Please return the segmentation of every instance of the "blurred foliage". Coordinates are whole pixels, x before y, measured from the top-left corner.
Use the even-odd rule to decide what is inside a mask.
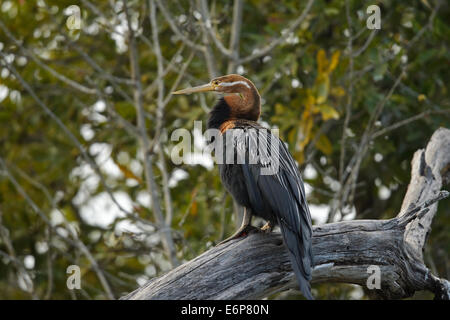
[[[84,1],[13,1],[3,0],[0,5],[0,20],[20,42],[16,43],[0,29],[0,49],[5,54],[0,71],[0,157],[23,190],[51,221],[52,228],[37,214],[4,173],[0,177],[0,283],[0,299],[34,298],[69,299],[106,298],[105,292],[92,264],[80,248],[62,239],[69,236],[71,227],[95,258],[116,298],[134,289],[145,280],[168,271],[170,267],[155,230],[148,226],[135,225],[118,212],[93,171],[88,169],[80,151],[3,63],[11,63],[38,96],[96,160],[115,195],[128,198],[129,208],[144,220],[153,221],[137,139],[109,111],[113,110],[132,124],[136,124],[136,113],[133,102],[133,87],[123,80],[131,78],[128,42],[122,35],[127,32],[122,1],[94,1],[97,12]],[[406,74],[374,125],[379,130],[428,110],[448,110],[450,10],[447,2],[441,1],[438,11],[432,13],[438,1],[349,1],[351,25],[349,29],[344,0],[315,1],[304,22],[286,37],[284,42],[266,55],[237,66],[237,71],[250,78],[260,90],[263,98],[262,121],[280,129],[280,134],[305,172],[305,180],[311,187],[309,203],[329,207],[339,187],[339,171],[343,125],[349,96],[349,82],[353,81],[351,115],[346,133],[346,163],[350,160],[378,103],[383,100],[404,67]],[[236,224],[232,199],[225,193],[216,170],[199,164],[174,165],[169,158],[174,144],[169,137],[176,128],[193,129],[194,120],[204,120],[216,97],[212,95],[171,98],[164,111],[162,140],[163,158],[157,156],[153,168],[158,186],[164,184],[162,160],[167,168],[174,215],[172,225],[178,258],[183,262],[193,258],[233,231]],[[450,127],[449,114],[431,113],[374,139],[361,165],[354,202],[354,218],[390,219],[398,212],[410,178],[410,162],[415,151],[425,146],[432,133],[440,126]],[[244,58],[284,34],[288,26],[303,10],[305,1],[244,0],[239,55]],[[152,84],[157,77],[157,65],[149,17],[149,1],[127,1],[133,22],[139,26],[137,41],[149,138],[154,136],[157,90]],[[426,248],[426,263],[436,275],[449,279],[449,200],[441,201]],[[165,93],[171,90],[183,65],[193,52],[173,32],[164,16],[157,10],[159,39],[165,67],[174,64],[164,77]],[[164,1],[177,26],[193,42],[203,45],[196,1]],[[225,46],[231,41],[233,1],[208,1],[213,31]],[[361,290],[349,285],[326,284],[312,286],[317,299],[368,298]],[[202,84],[210,79],[204,55],[196,51],[179,87]],[[371,31],[366,28],[366,7],[375,3],[381,7],[381,28],[368,43]],[[66,268],[72,264],[80,265],[82,275],[82,290],[69,291],[66,286]],[[67,7],[77,4],[81,9],[81,30],[67,30]],[[218,74],[226,74],[229,61],[212,43],[211,51]],[[93,94],[81,92],[45,69],[43,65],[72,80],[98,92]],[[349,72],[348,38],[351,34],[354,53],[364,48],[353,60],[353,79]],[[111,223],[102,224],[91,221],[96,215],[113,217]],[[271,298],[299,298],[298,293],[290,291]],[[102,199],[107,205],[94,207],[90,211],[85,208]],[[95,155],[103,148],[108,150],[105,157]],[[33,280],[32,288],[27,285],[27,277]],[[116,77],[112,84],[109,75]]]

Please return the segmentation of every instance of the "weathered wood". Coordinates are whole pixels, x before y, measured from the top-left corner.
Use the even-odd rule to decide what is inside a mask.
[[[444,183],[450,182],[450,130],[442,128],[434,133],[425,150],[418,150],[413,157],[411,179],[399,216],[389,220],[355,220],[314,226],[313,247],[316,265],[313,275],[313,282],[341,282],[358,284],[365,286],[369,275],[368,267],[372,265],[379,266],[381,273],[381,289],[376,291],[377,295],[386,298],[404,298],[412,295],[419,290],[428,290],[435,293],[437,299],[450,299],[450,285],[448,281],[432,275],[423,262],[422,252],[424,243],[437,207],[437,201],[449,195],[447,191],[440,191]],[[121,298],[123,299],[258,299],[283,290],[296,287],[294,276],[290,264],[289,257],[279,233],[266,234],[254,233],[242,239],[238,239],[223,245],[215,247],[164,275],[158,278],[153,279],[143,286]]]

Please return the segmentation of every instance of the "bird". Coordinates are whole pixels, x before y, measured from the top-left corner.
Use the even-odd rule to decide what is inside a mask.
[[[258,123],[261,113],[261,97],[253,82],[239,74],[230,74],[214,78],[207,84],[176,91],[172,94],[187,94],[210,91],[224,94],[210,111],[207,128],[219,131],[215,138],[221,142],[214,152],[223,151],[218,164],[221,181],[224,186],[238,204],[245,209],[241,225],[233,235],[220,243],[221,244],[243,236],[252,231],[251,220],[254,215],[268,221],[259,231],[267,233],[272,231],[275,226],[279,225],[300,290],[304,297],[310,300],[314,299],[311,290],[310,283],[314,260],[312,249],[312,228],[311,217],[300,172],[285,143],[269,130]],[[230,161],[226,161],[227,150],[231,154]]]

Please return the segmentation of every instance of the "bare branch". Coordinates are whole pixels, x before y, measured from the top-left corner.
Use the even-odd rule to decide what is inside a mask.
[[[200,6],[202,18],[202,23],[203,27],[207,32],[217,48],[218,48],[222,55],[223,55],[228,58],[232,58],[232,54],[222,43],[218,38],[218,36],[217,36],[212,28],[212,24],[211,19],[208,12],[208,6],[206,0],[200,0]]]
[[[203,43],[205,50],[204,48],[203,54],[205,58],[210,78],[215,78],[218,74],[217,70],[217,66],[213,52],[211,47],[209,34],[205,24],[201,23],[200,26],[202,30],[202,39]],[[202,5],[202,0],[197,0],[197,5],[198,9],[200,12],[204,12],[205,10]],[[203,13],[204,17],[205,13]]]
[[[97,94],[100,99],[105,102],[107,108],[106,109],[107,113],[111,116],[111,118],[117,122],[119,126],[123,127],[131,136],[135,137],[139,137],[139,132],[135,125],[130,122],[121,116],[116,110],[112,102],[107,99],[107,97],[94,81],[88,80],[90,84],[94,87],[96,87]],[[86,108],[87,106],[86,104],[77,98],[75,98],[79,104]]]
[[[165,68],[164,67],[164,72],[162,76],[165,77],[170,71],[177,72],[178,72],[178,70],[175,66],[177,58],[177,57],[181,56],[182,53],[185,47],[183,43],[175,54],[172,57]],[[151,97],[155,91],[156,90],[157,90],[158,81],[160,81],[160,78],[157,74],[157,77],[150,85],[145,88],[143,92],[146,98],[147,97]],[[148,47],[153,51],[154,49],[153,45]],[[164,61],[164,56],[163,59]]]
[[[372,139],[375,139],[388,133],[400,127],[408,124],[414,121],[416,121],[424,118],[429,115],[434,114],[449,114],[450,116],[450,110],[426,110],[426,111],[403,120],[397,122],[389,126],[384,128],[377,131],[372,134]]]
[[[134,98],[134,102],[137,114],[137,118],[139,134],[139,138],[144,158],[144,166],[147,190],[151,196],[153,212],[156,222],[160,229],[163,245],[170,261],[173,266],[177,266],[178,262],[176,257],[176,253],[171,234],[170,229],[166,227],[161,209],[157,187],[154,177],[152,165],[152,156],[149,151],[150,143],[148,138],[143,106],[143,92],[141,80],[138,55],[134,33],[131,24],[128,7],[125,4],[125,11],[128,25],[130,62],[132,77],[135,83]],[[156,26],[155,7],[154,2],[150,0],[152,29],[153,33],[157,32]],[[163,84],[160,79],[158,99],[159,103],[162,103],[163,95]],[[162,61],[158,61],[158,72],[161,77],[163,71]],[[155,49],[156,54],[160,56],[159,46]],[[159,45],[155,42],[155,46]]]
[[[368,47],[374,38],[378,31],[377,29],[374,29],[370,34],[363,46],[360,49],[353,53],[349,53],[351,54],[353,58],[355,58],[362,54]]]
[[[10,235],[10,231],[3,225],[2,218],[3,213],[0,208],[0,238],[6,248],[7,252],[0,251],[0,255],[4,256],[7,260],[11,261],[14,266],[16,270],[17,280],[18,283],[21,282],[25,284],[25,291],[30,294],[32,299],[39,299],[34,289],[33,277],[31,275],[27,270],[22,261],[17,258],[15,250]],[[0,169],[2,166],[2,160],[0,157]]]
[[[164,4],[161,0],[156,0],[156,2],[163,15],[169,24],[169,25],[172,30],[182,42],[192,49],[202,52],[205,52],[206,49],[205,46],[199,45],[195,43],[194,43],[179,30],[176,24]]]
[[[430,16],[426,25],[420,29],[413,38],[408,43],[404,49],[406,53],[425,33],[428,29],[432,28],[434,19],[440,6],[440,1],[438,0]],[[376,63],[368,65],[361,70],[355,72],[354,82],[363,76],[368,72],[381,65],[390,61],[395,58],[396,55],[393,53],[388,53],[385,57]]]
[[[247,63],[255,59],[266,55],[275,48],[279,45],[283,43],[289,35],[292,32],[296,29],[301,25],[308,14],[315,0],[308,0],[308,1],[302,13],[298,18],[293,21],[291,25],[287,28],[287,32],[272,40],[268,45],[264,47],[259,49],[255,49],[252,54],[239,60],[239,64]]]
[[[239,46],[241,30],[242,25],[242,21],[243,1],[241,0],[235,0],[233,10],[233,18],[232,22],[229,50],[231,53],[232,59],[229,61],[227,73],[233,73],[236,71],[237,63],[239,60]]]
[[[389,100],[404,75],[404,69],[402,71],[387,94],[377,105],[374,112],[371,115],[358,147],[348,164],[344,173],[343,182],[345,179],[345,184],[341,186],[339,191],[336,195],[336,199],[339,199],[340,206],[353,202],[355,188],[359,173],[360,166],[369,147],[370,141],[372,141],[372,136],[374,125],[385,105]],[[330,216],[334,216],[337,209],[335,205],[331,208]]]
[[[50,108],[37,96],[35,92],[32,88],[22,77],[16,69],[12,64],[6,64],[5,66],[13,73],[22,86],[30,95],[35,101],[38,105],[50,118],[54,120],[60,129],[67,135],[69,139],[77,148],[80,152],[83,158],[91,167],[96,173],[99,177],[101,182],[107,193],[113,202],[121,211],[134,220],[138,220],[144,223],[149,224],[149,222],[142,219],[137,215],[124,209],[117,201],[112,192],[111,188],[107,184],[99,167],[95,161],[91,158],[85,148],[81,143],[76,137],[67,127],[56,114],[52,112]],[[5,57],[6,57],[4,52],[0,52],[0,55],[6,63]]]
[[[352,23],[350,13],[350,5],[348,0],[346,0],[345,4],[346,8],[346,14],[349,33],[348,37],[347,48],[349,59],[349,85],[347,93],[347,101],[341,141],[341,146],[339,168],[339,178],[340,184],[342,187],[344,180],[344,166],[346,150],[346,142],[347,132],[351,116],[352,107],[353,89],[353,81],[354,63],[353,44]],[[328,221],[333,221],[335,215],[330,213]],[[339,208],[342,209],[342,203],[340,200]]]
[[[95,94],[95,90],[89,88],[63,75],[51,68],[40,60],[36,55],[22,45],[22,43],[16,39],[6,26],[5,26],[0,19],[0,27],[7,36],[14,44],[18,46],[20,50],[23,54],[31,59],[40,67],[48,72],[56,78],[61,81],[78,91],[89,94]]]
[[[5,173],[10,182],[11,182],[19,193],[26,201],[32,208],[34,212],[38,214],[41,218],[60,238],[69,243],[79,248],[85,255],[90,262],[100,281],[104,289],[106,294],[109,299],[114,299],[114,296],[110,287],[104,275],[103,271],[98,264],[96,260],[81,240],[79,239],[77,234],[69,224],[64,214],[60,210],[61,216],[64,220],[65,228],[69,233],[74,241],[71,241],[67,238],[62,236],[56,232],[55,228],[42,210],[31,198],[14,177],[9,171],[4,160],[0,157],[0,167]]]

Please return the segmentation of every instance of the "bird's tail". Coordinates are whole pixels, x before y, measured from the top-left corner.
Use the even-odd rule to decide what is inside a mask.
[[[313,264],[313,260],[311,240],[311,234],[310,230],[293,230],[287,225],[283,221],[279,221],[279,223],[284,240],[289,252],[290,260],[300,288],[301,293],[309,300],[315,300],[312,295],[309,281],[311,280]]]

